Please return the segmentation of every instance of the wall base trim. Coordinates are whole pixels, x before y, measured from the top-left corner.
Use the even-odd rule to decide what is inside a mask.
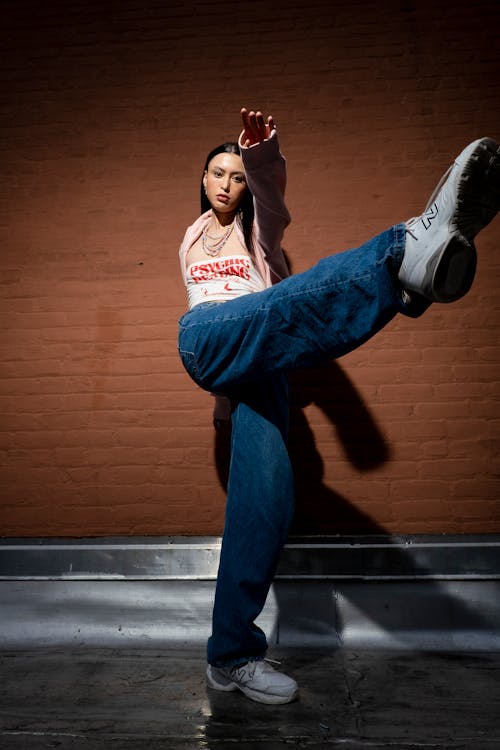
[[[500,580],[500,535],[485,535],[468,536],[427,535],[385,536],[291,537],[283,552],[276,579],[375,580]],[[217,537],[116,537],[110,538],[66,539],[0,539],[0,580],[216,580],[221,540]]]

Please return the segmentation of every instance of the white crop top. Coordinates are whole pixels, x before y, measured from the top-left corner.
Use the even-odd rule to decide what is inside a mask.
[[[188,305],[190,309],[203,302],[224,302],[246,294],[264,290],[266,287],[264,281],[255,267],[251,257],[247,255],[233,255],[199,261],[190,264],[186,270]]]

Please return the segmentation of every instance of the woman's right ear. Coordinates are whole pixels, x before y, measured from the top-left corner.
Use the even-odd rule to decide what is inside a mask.
[[[207,171],[205,170],[202,181],[202,183],[206,194],[207,188]]]

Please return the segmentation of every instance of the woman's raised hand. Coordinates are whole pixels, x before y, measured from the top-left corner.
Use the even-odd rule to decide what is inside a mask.
[[[263,114],[259,111],[255,112],[252,109],[249,113],[246,108],[241,108],[241,114],[244,130],[241,141],[243,146],[247,147],[263,141],[269,138],[275,127],[271,114],[265,122]]]

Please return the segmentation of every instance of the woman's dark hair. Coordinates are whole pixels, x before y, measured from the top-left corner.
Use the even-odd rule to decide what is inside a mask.
[[[253,250],[252,241],[252,233],[254,217],[253,195],[247,186],[239,208],[239,212],[241,219],[242,228],[246,246],[249,251]],[[239,145],[235,142],[227,142],[215,148],[208,154],[202,175],[202,179],[200,191],[201,205],[201,213],[208,211],[211,207],[210,203],[206,195],[203,182],[203,177],[208,168],[210,161],[219,154],[224,153],[230,153],[241,156]]]

